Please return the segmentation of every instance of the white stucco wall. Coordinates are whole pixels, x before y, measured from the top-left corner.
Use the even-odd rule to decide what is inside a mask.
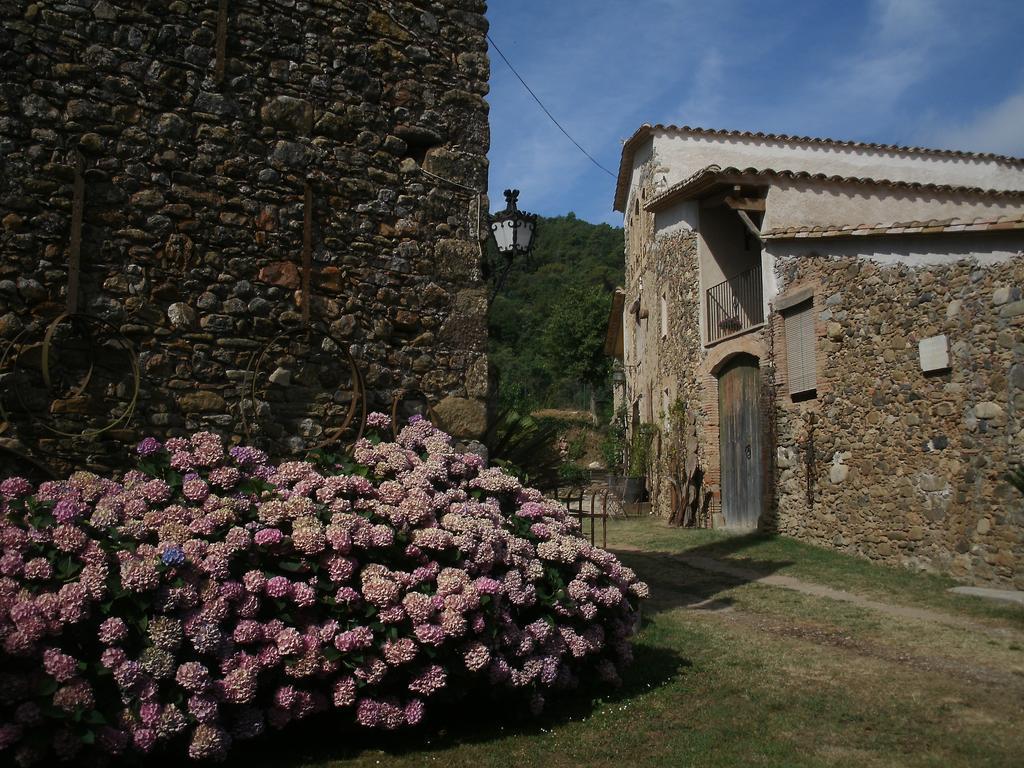
[[[712,164],[727,167],[787,170],[913,182],[979,187],[987,189],[1024,189],[1024,164],[1011,164],[985,160],[939,156],[926,154],[807,144],[798,145],[753,138],[674,135],[670,132],[660,131],[654,134],[652,143],[661,165],[667,168],[666,183],[671,185],[687,178],[697,171]]]
[[[921,192],[863,185],[811,185],[804,182],[783,180],[773,183],[768,193],[763,231],[768,232],[777,228],[810,226],[884,224],[917,220],[995,218],[1013,213],[1024,213],[1024,198],[987,198],[976,196]]]
[[[683,231],[692,231],[698,229],[699,221],[699,204],[695,201],[683,201],[667,207],[658,211],[655,215],[655,238],[665,237]]]
[[[629,192],[626,203],[626,209],[624,215],[627,219],[630,211],[634,204],[634,196],[640,181],[640,175],[643,165],[651,160],[654,152],[654,146],[652,142],[647,142],[634,152],[629,188]]]
[[[836,257],[857,257],[885,264],[899,263],[922,267],[969,261],[985,266],[1024,256],[1024,230],[1011,232],[954,233],[930,235],[859,236],[810,240],[770,240],[764,245],[772,266],[778,258],[807,256],[811,253]],[[777,286],[772,286],[769,299],[777,295]],[[766,295],[769,290],[766,280]]]

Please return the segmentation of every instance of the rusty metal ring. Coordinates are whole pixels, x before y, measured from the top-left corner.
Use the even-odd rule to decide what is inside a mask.
[[[341,437],[351,426],[357,411],[361,411],[358,430],[352,445],[364,435],[366,424],[366,389],[365,380],[358,364],[345,345],[328,332],[316,331],[331,341],[340,351],[347,361],[352,375],[352,392],[345,418],[340,426],[330,430],[327,438],[302,449],[291,451],[296,453],[325,448],[337,443]],[[281,332],[269,340],[258,352],[253,354],[246,372],[252,379],[250,391],[254,420],[258,393],[258,378],[259,372],[271,348],[282,339],[303,334],[309,335],[315,330],[307,327],[298,327]],[[244,396],[239,407],[246,437],[251,440],[253,436],[253,426],[246,414],[245,401]]]
[[[141,387],[141,371],[134,345],[115,326],[100,318],[80,313],[70,313],[66,312],[59,315],[48,325],[42,346],[41,372],[47,387],[51,387],[50,368],[50,355],[53,338],[59,325],[65,321],[70,320],[87,328],[90,323],[107,328],[128,353],[132,376],[132,392],[130,400],[125,410],[120,416],[101,427],[74,432],[63,431],[49,424],[45,418],[37,417],[36,421],[46,430],[61,437],[95,437],[124,423],[131,418],[137,405]],[[0,358],[0,371],[5,367],[11,352],[28,329],[24,329],[9,342]],[[72,392],[76,395],[80,395],[91,380],[95,365],[90,355],[90,366],[85,378],[80,386]],[[13,391],[26,411],[30,410],[24,400],[19,389],[14,386]],[[0,415],[6,421],[10,421],[9,415],[0,398]],[[17,372],[20,353],[13,357],[12,372]],[[91,331],[88,336],[90,349],[94,348]]]
[[[58,474],[49,466],[40,460],[23,451],[17,449],[7,444],[10,440],[0,441],[0,453],[6,453],[15,457],[19,460],[35,468],[41,474],[52,480],[58,479]]]
[[[69,312],[64,312],[56,317],[47,328],[44,337],[42,349],[41,370],[43,381],[48,389],[52,387],[49,362],[52,341],[57,329],[63,321],[70,318],[74,321],[79,319]],[[86,337],[90,347],[89,362],[89,368],[79,387],[72,390],[71,395],[78,396],[83,393],[91,380],[94,368],[93,355],[94,346],[91,332],[83,325],[87,333]]]
[[[21,338],[28,333],[29,328],[24,328],[7,342],[0,357],[0,373],[5,369],[9,355],[16,347]],[[11,418],[4,404],[4,398],[0,396],[0,416],[3,420],[5,427],[10,423]],[[16,367],[17,355],[15,361],[12,365],[12,375]],[[21,402],[20,394],[15,386],[14,389],[15,393],[19,398]]]
[[[426,411],[425,416],[432,425],[437,426],[436,415],[428,397],[424,391],[419,389],[415,389],[407,390],[403,389],[396,392],[392,402],[391,413],[391,425],[393,437],[397,439],[399,431],[398,422],[398,406],[412,395],[421,395],[422,399],[426,406]]]

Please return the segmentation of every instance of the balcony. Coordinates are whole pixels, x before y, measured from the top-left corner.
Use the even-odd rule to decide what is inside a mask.
[[[759,267],[755,267],[732,277],[706,290],[707,343],[711,344],[761,325],[764,321],[763,292],[761,271]]]

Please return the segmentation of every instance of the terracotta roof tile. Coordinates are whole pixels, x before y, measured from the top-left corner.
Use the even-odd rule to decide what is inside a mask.
[[[702,169],[651,198],[645,205],[646,210],[653,211],[676,199],[692,199],[716,184],[729,183],[763,184],[770,181],[782,179],[807,181],[818,183],[877,186],[919,192],[950,194],[955,193],[997,198],[1024,198],[1024,190],[999,190],[974,187],[859,177],[846,177],[837,175],[815,174],[804,171],[726,167],[712,165]]]
[[[816,137],[746,131],[660,124],[644,124],[624,143],[616,187],[614,210],[624,211],[628,189],[633,152],[639,143],[656,131],[663,131],[684,134],[710,136],[718,138],[741,138],[788,143],[902,154],[915,154],[986,161],[1012,165],[1024,165],[1024,158],[988,153],[864,142]]]
[[[832,227],[811,226],[803,227],[788,227],[765,231],[762,236],[767,240],[806,239],[833,237],[849,237],[908,234],[925,234],[959,232],[1000,231],[1024,230],[1024,211],[1003,216],[990,218],[978,218],[970,220],[953,219],[903,222],[884,224],[837,225]]]

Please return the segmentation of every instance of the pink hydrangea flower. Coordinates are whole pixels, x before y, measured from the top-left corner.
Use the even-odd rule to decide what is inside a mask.
[[[283,599],[291,596],[292,592],[292,583],[287,577],[281,576],[275,576],[267,580],[265,587],[266,594],[271,597],[277,599]]]
[[[10,477],[0,482],[0,495],[7,499],[14,499],[29,495],[32,491],[32,484],[26,478],[14,476],[16,477]]]
[[[256,532],[254,539],[255,543],[260,546],[270,546],[279,544],[283,538],[282,532],[276,528],[266,528]]]
[[[0,725],[0,739],[39,741],[38,761],[93,761],[93,750],[139,755],[182,739],[193,759],[222,759],[234,738],[249,738],[334,705],[364,726],[395,730],[422,722],[425,699],[445,688],[452,673],[544,695],[591,678],[614,684],[631,656],[629,638],[638,625],[636,606],[649,590],[613,556],[589,545],[565,510],[497,469],[485,469],[479,457],[457,453],[450,439],[424,420],[413,420],[394,443],[362,441],[355,448],[360,474],[336,475],[299,460],[273,465],[260,450],[238,446],[225,453],[223,440],[209,432],[148,444],[154,452],[166,449],[172,467],[185,476],[177,499],[166,481],[129,471],[121,484],[86,472],[39,486],[34,501],[52,506],[57,525],[35,529],[19,515],[0,517],[0,632],[3,648],[26,672],[5,674],[2,686],[11,722]],[[75,729],[62,724],[98,707],[109,724],[95,729],[95,745],[78,742]],[[0,514],[21,508],[32,487],[17,479],[0,482]],[[109,669],[119,693],[112,701],[93,693],[96,670]],[[33,678],[45,673],[58,684],[52,696],[37,703]],[[556,569],[566,585],[565,597],[548,604],[550,569]],[[249,477],[272,483],[270,490],[242,492],[240,484]],[[526,531],[502,509],[513,501],[531,528]],[[82,634],[94,634],[100,643],[69,653]],[[37,739],[42,727],[48,727],[53,738]]]

